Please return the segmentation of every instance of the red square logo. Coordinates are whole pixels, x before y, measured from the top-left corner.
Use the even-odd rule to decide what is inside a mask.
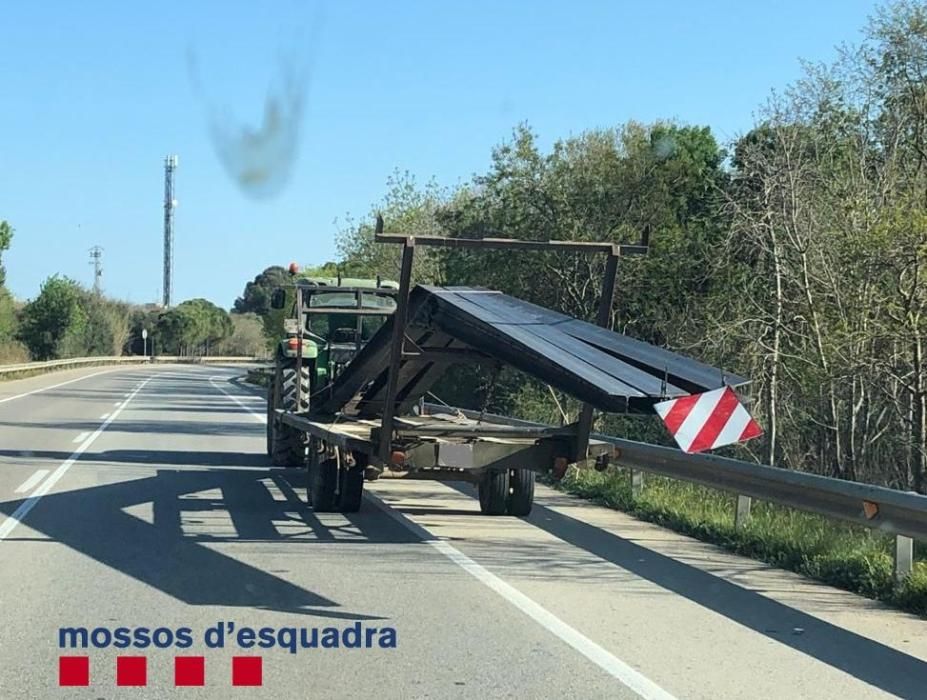
[[[147,659],[143,656],[118,656],[116,668],[116,682],[117,686],[147,686]]]
[[[205,686],[205,661],[203,656],[188,656],[186,657],[175,657],[174,680],[175,686]]]
[[[232,682],[233,686],[262,686],[262,657],[250,656],[235,656],[232,660]]]
[[[59,686],[89,686],[89,656],[61,656],[59,659]]]

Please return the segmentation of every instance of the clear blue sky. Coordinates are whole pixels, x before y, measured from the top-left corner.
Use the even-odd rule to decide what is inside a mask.
[[[838,43],[856,40],[875,3],[854,0],[704,1],[502,2],[344,1],[315,5],[305,2],[175,1],[151,2],[4,2],[0,46],[0,215],[17,229],[12,248],[4,255],[9,287],[19,299],[34,297],[43,278],[57,272],[90,284],[89,247],[104,246],[105,292],[136,302],[154,301],[161,285],[163,156],[178,153],[174,302],[200,295],[228,308],[248,280],[269,264],[320,263],[335,256],[336,218],[364,216],[385,191],[386,179],[395,168],[450,185],[486,168],[491,150],[520,120],[530,123],[545,144],[588,128],[664,118],[709,125],[723,143],[750,128],[755,111],[773,88],[782,88],[800,74],[799,59],[830,60]],[[286,188],[276,197],[256,200],[245,195],[223,169],[211,140],[207,104],[223,104],[244,124],[260,125],[267,88],[280,76],[280,57],[310,68],[297,160]],[[189,66],[191,49],[197,58],[202,89],[196,90]]]

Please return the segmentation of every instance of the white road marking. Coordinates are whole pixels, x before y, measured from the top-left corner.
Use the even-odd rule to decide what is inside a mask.
[[[90,433],[86,431],[80,433],[71,441],[75,443],[80,443],[84,441]]]
[[[0,525],[0,541],[4,540],[25,517],[38,502],[64,475],[69,469],[119,415],[125,408],[131,400],[153,377],[149,377],[140,384],[126,401],[123,407],[114,412],[91,434],[81,443],[68,459],[55,469],[47,479],[9,516]]]
[[[106,420],[109,418],[110,414],[111,413],[106,413],[101,416],[100,417],[101,420]],[[117,412],[118,414],[118,411]]]
[[[17,493],[23,493],[28,491],[41,481],[50,470],[45,469],[38,470],[33,474],[14,491]]]
[[[40,393],[86,379],[115,371],[117,371],[115,368],[94,373],[56,384],[20,394],[4,398],[0,398],[0,403],[6,402],[21,398]]]
[[[265,414],[256,412],[250,408],[236,396],[215,383],[214,379],[221,378],[221,375],[218,376],[210,377],[209,381],[214,387],[233,400],[237,404],[247,411],[250,415],[260,422],[265,423],[267,422],[267,418]],[[259,397],[247,397],[250,398],[259,399]]]
[[[119,407],[122,403],[123,402],[118,401],[114,403],[114,407]]]
[[[439,552],[577,651],[645,700],[674,700],[676,698],[642,674],[572,627],[543,607],[445,541],[438,539],[426,529],[390,507],[378,497],[368,492],[364,495],[376,507],[414,533]]]

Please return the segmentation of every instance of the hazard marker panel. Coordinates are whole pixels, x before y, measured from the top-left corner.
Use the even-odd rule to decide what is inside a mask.
[[[696,453],[751,439],[762,434],[762,429],[751,416],[730,387],[723,388],[679,398],[655,404],[654,408],[681,449],[688,453]]]

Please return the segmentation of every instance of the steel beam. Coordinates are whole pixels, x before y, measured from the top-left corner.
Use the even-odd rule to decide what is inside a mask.
[[[598,326],[605,328],[609,326],[611,311],[613,306],[617,274],[618,255],[614,250],[608,255],[596,322]],[[593,413],[594,407],[588,403],[584,403],[580,415],[577,430],[576,453],[573,460],[577,462],[585,459],[593,420]]]
[[[405,237],[402,253],[400,278],[396,309],[392,316],[392,334],[387,379],[387,389],[383,411],[378,454],[379,458],[385,463],[389,463],[394,418],[396,411],[396,404],[400,366],[402,359],[404,339],[406,330],[413,259],[416,241],[414,237]]]

